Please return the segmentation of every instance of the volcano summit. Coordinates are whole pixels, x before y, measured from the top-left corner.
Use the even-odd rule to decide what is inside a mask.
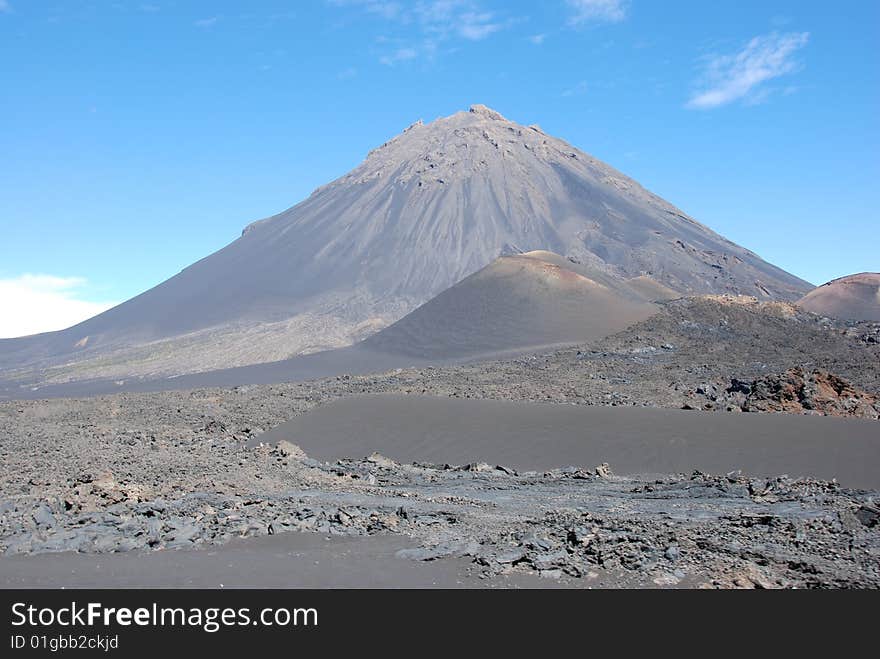
[[[248,225],[239,239],[150,290],[70,329],[0,342],[0,368],[17,378],[36,373],[63,379],[103,376],[166,375],[269,361],[351,344],[402,318],[412,310],[500,257],[545,249],[622,280],[645,277],[683,295],[703,293],[747,294],[767,299],[796,300],[813,287],[715,233],[616,170],[537,127],[517,124],[483,105],[425,124],[418,122],[371,152],[361,165],[284,212]]]

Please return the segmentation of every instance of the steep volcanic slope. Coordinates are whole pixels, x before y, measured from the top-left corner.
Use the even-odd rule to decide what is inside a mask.
[[[389,327],[368,338],[360,345],[371,350],[431,359],[459,358],[528,347],[589,342],[619,331],[656,313],[659,309],[621,280],[599,274],[597,278],[586,276],[576,264],[549,252],[532,252],[522,255],[502,257],[439,295]]]
[[[119,369],[133,360],[121,348],[166,341],[144,354],[153,372],[195,369],[212,354],[214,360],[234,365],[343,345],[392,322],[501,255],[546,248],[593,268],[625,277],[648,276],[680,292],[728,292],[797,300],[810,286],[706,228],[621,173],[537,128],[518,125],[482,105],[427,124],[418,123],[373,151],[360,166],[287,211],[248,226],[238,240],[141,295],[68,330],[28,338],[0,341],[0,370],[30,364],[43,368],[63,362],[96,360],[112,349]],[[242,340],[242,332],[274,322],[271,340],[262,341],[258,332]],[[203,354],[195,363],[186,362],[189,354]],[[184,336],[186,351],[172,342]]]
[[[861,273],[836,279],[812,290],[797,303],[801,308],[821,315],[848,320],[880,321],[880,273]]]

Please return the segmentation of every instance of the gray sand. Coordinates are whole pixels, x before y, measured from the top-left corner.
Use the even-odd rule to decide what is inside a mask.
[[[256,392],[212,392],[193,396],[128,395],[108,399],[62,400],[2,406],[8,423],[0,442],[6,464],[0,503],[0,574],[8,584],[164,585],[173,577],[175,585],[375,585],[490,585],[504,574],[536,575],[581,586],[874,587],[880,582],[877,491],[852,490],[826,481],[732,474],[708,474],[624,475],[646,469],[636,458],[656,461],[647,468],[655,473],[671,453],[639,435],[667,437],[670,418],[685,442],[714,441],[734,455],[749,442],[734,434],[725,445],[716,429],[731,419],[744,428],[803,422],[801,429],[826,428],[825,438],[841,447],[827,464],[850,466],[859,459],[876,474],[876,450],[848,430],[877,426],[822,418],[706,413],[619,409],[375,396],[323,404],[301,419],[328,419],[347,427],[334,435],[326,422],[312,438],[301,432],[291,439],[309,445],[315,460],[291,445],[245,447],[252,428],[232,425],[217,405],[232,405],[240,419],[269,418],[282,408],[303,411],[318,402],[296,396],[256,397],[253,409],[239,406]],[[394,430],[387,413],[412,426],[413,452],[423,459],[468,463],[465,467],[394,462],[384,457],[334,461],[334,455],[365,455],[377,449],[401,456],[408,431]],[[601,428],[600,412],[632,437],[590,447],[583,430]],[[571,461],[581,466],[528,472],[493,466],[497,462],[528,466]],[[402,544],[361,544],[361,538],[392,535]],[[317,540],[329,535],[355,537],[351,545],[323,544]],[[815,451],[795,457],[825,474]],[[470,575],[484,580],[462,583],[461,558],[469,559]],[[788,432],[788,447],[818,440]],[[426,425],[449,434],[431,439],[417,432]],[[411,572],[406,560],[429,569],[424,577]],[[300,530],[314,533],[310,540],[283,534]],[[405,543],[413,547],[402,555],[391,552]],[[453,433],[450,423],[471,435]],[[470,464],[483,458],[494,464]]]
[[[394,553],[413,544],[398,536],[345,537],[288,531],[280,535],[234,540],[224,545],[201,548],[130,553],[90,554],[71,552],[0,558],[0,588],[372,588],[553,587],[561,584],[530,574],[499,575],[489,579],[480,579],[467,560],[459,558],[423,563],[398,558]]]
[[[376,451],[400,461],[421,461],[457,464],[479,461],[508,465],[518,469],[545,469],[566,465],[610,463],[617,473],[674,473],[698,470],[720,474],[735,470],[765,476],[785,474],[837,480],[847,486],[880,489],[880,429],[875,421],[784,415],[720,414],[645,408],[615,408],[397,395],[365,395],[329,403],[251,440],[252,444],[286,439],[301,446],[309,454],[323,460],[363,456]]]

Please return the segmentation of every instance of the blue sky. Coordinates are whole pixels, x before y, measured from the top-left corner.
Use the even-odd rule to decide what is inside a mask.
[[[371,149],[419,118],[430,120],[482,102],[521,123],[534,123],[620,169],[710,227],[815,284],[852,272],[879,269],[880,135],[880,2],[818,1],[555,0],[510,3],[490,0],[317,0],[300,2],[0,0],[0,303],[27,307],[28,327],[0,327],[0,336],[56,327],[141,292],[236,238],[245,224],[292,206],[318,186],[354,168]]]

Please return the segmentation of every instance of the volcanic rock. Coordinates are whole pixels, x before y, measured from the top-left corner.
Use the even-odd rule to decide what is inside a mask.
[[[818,413],[827,416],[843,416],[876,419],[880,418],[880,397],[858,389],[845,380],[826,371],[817,369],[808,374],[798,367],[777,375],[771,375],[746,383],[734,378],[720,400],[737,405],[743,411],[756,412]]]

